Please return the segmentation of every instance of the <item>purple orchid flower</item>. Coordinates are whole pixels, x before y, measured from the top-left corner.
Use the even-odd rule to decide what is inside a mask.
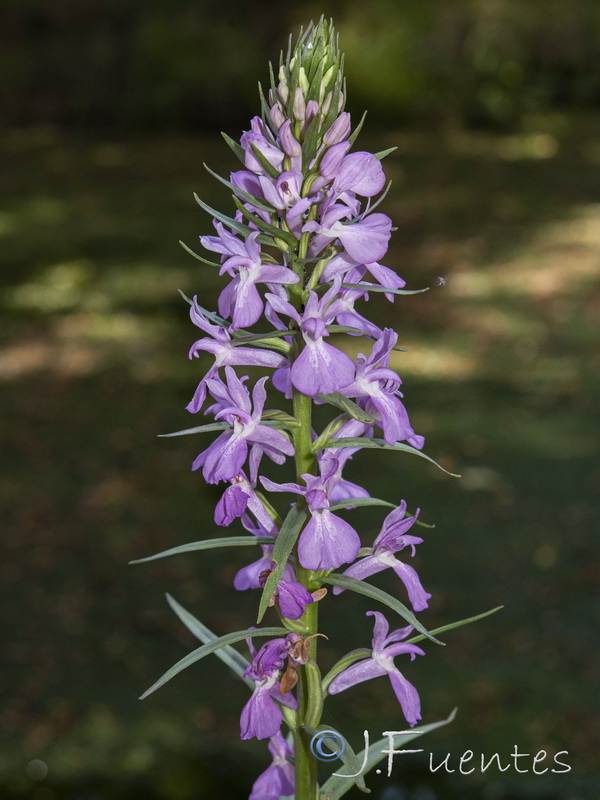
[[[193,323],[210,335],[196,341],[192,346],[189,353],[189,358],[198,357],[201,350],[215,355],[215,362],[200,382],[191,401],[185,408],[192,413],[197,413],[203,405],[206,398],[206,380],[217,375],[219,367],[227,365],[236,366],[248,365],[270,367],[275,369],[283,367],[288,364],[288,359],[284,356],[268,350],[236,345],[227,329],[210,321],[199,306],[196,295],[190,308],[190,316]]]
[[[264,169],[256,156],[253,147],[257,148],[260,152],[272,166],[279,170],[284,158],[284,153],[279,149],[267,137],[268,129],[264,126],[261,117],[254,117],[251,122],[251,131],[244,132],[241,138],[240,143],[245,152],[244,152],[246,168],[257,175],[265,175]]]
[[[255,231],[244,241],[226,230],[220,222],[214,221],[219,236],[200,236],[201,245],[208,250],[220,253],[224,259],[220,272],[229,274],[233,279],[222,291],[218,301],[219,312],[223,317],[232,319],[231,331],[250,326],[259,320],[264,310],[264,303],[256,287],[256,283],[283,284],[287,285],[297,283],[300,278],[291,270],[281,265],[267,265],[262,263],[260,243],[256,240],[261,233]]]
[[[303,335],[305,346],[298,358],[293,363],[290,375],[291,381],[295,388],[304,394],[311,396],[321,393],[327,394],[341,390],[345,386],[351,383],[354,377],[354,362],[344,353],[322,340],[329,335],[326,325],[335,319],[335,299],[341,287],[338,280],[319,300],[316,292],[311,291],[302,315],[288,302],[273,294],[266,294],[269,305],[277,312],[291,317],[298,325]]]
[[[409,626],[395,631],[388,635],[389,624],[381,612],[368,611],[366,615],[375,617],[374,633],[372,643],[372,655],[369,659],[353,664],[335,677],[329,687],[329,694],[337,694],[361,682],[387,674],[400,704],[405,717],[411,728],[421,719],[419,694],[415,688],[401,673],[394,664],[394,657],[401,654],[409,654],[412,660],[418,655],[425,654],[418,646],[401,641],[412,633],[413,627]]]
[[[397,559],[394,554],[406,547],[410,547],[414,558],[415,550],[415,545],[422,543],[422,538],[410,535],[406,535],[406,531],[412,527],[418,516],[419,508],[412,517],[405,517],[406,509],[406,502],[402,500],[400,506],[392,511],[385,519],[381,530],[374,543],[372,554],[360,559],[344,571],[345,575],[361,580],[388,568],[392,568],[396,574],[400,578],[407,590],[412,607],[414,611],[421,611],[428,607],[428,599],[432,596],[425,591],[415,570],[410,566]],[[337,595],[345,590],[341,587],[333,587],[333,593]]]
[[[348,140],[337,142],[327,149],[320,161],[318,169],[320,176],[313,180],[310,187],[310,194],[315,195],[331,184],[339,169],[344,157],[352,145]],[[334,200],[333,190],[329,190],[326,195],[327,199],[322,210]]]
[[[342,390],[345,396],[359,398],[359,404],[378,421],[382,428],[385,441],[390,444],[406,440],[419,450],[423,447],[424,437],[416,435],[410,424],[407,411],[399,398],[403,395],[398,391],[402,381],[397,374],[388,367],[391,351],[396,344],[398,336],[393,330],[385,328],[380,337],[373,345],[371,353],[368,357],[363,354],[359,354],[356,361],[356,376],[354,382]]]
[[[340,203],[334,203],[328,207],[324,213],[320,222],[316,220],[305,223],[302,230],[315,233],[312,239],[309,249],[309,256],[317,256],[330,241],[338,240],[348,255],[360,264],[376,262],[386,254],[391,233],[391,220],[386,215],[379,213],[373,213],[359,221],[345,224],[340,221],[347,218],[353,212],[347,205]]]
[[[365,197],[371,197],[379,193],[385,185],[385,176],[380,161],[373,154],[366,152],[355,152],[345,156],[341,162],[333,183],[333,190],[336,195],[349,191]]]
[[[305,612],[306,606],[314,602],[314,599],[308,590],[301,584],[294,580],[292,581],[282,579],[279,583],[276,592],[276,600],[278,603],[281,614],[284,618],[295,620],[299,619]]]
[[[360,548],[360,539],[354,528],[331,511],[328,494],[330,481],[338,471],[338,462],[332,458],[322,464],[320,477],[306,473],[301,475],[307,486],[290,483],[277,484],[265,478],[260,479],[267,491],[282,492],[291,492],[305,497],[312,517],[301,532],[298,542],[298,559],[301,566],[311,570],[321,569],[330,570],[354,561]]]
[[[207,410],[215,412],[215,420],[223,420],[232,425],[232,429],[225,431],[205,450],[193,461],[192,470],[203,467],[203,476],[207,483],[216,483],[233,479],[238,475],[246,459],[249,444],[254,447],[259,446],[261,455],[265,454],[276,463],[282,464],[287,456],[294,455],[294,447],[286,436],[281,432],[260,423],[266,396],[265,384],[268,378],[263,378],[258,381],[253,390],[251,403],[249,391],[228,365],[225,369],[227,380],[227,386],[219,379],[209,379],[207,383],[208,389],[217,402]]]
[[[314,602],[313,596],[303,585],[297,582],[295,572],[289,562],[285,568],[284,573],[270,602],[271,606],[277,603],[282,616],[289,619],[298,619],[304,614],[306,606]],[[275,562],[271,562],[259,576],[259,585],[263,589],[269,576],[276,568]],[[272,553],[273,547],[268,545],[268,551]],[[263,545],[263,553],[266,550]]]
[[[329,500],[336,503],[352,497],[370,497],[366,489],[343,478],[342,471],[347,462],[360,448],[337,448],[325,448],[317,456],[321,472],[324,474],[326,470],[331,469],[332,473],[329,482]],[[349,418],[333,435],[333,439],[361,437],[372,438],[374,425]],[[333,471],[334,461],[338,464]]]
[[[355,302],[363,297],[368,299],[368,293],[367,289],[351,289],[343,288],[339,290],[337,299],[331,304],[330,313],[335,315],[336,321],[338,324],[358,329],[367,335],[374,338],[378,338],[382,333],[381,329],[376,325],[357,312],[354,307]],[[335,281],[336,285],[341,282],[339,278]],[[348,335],[360,335],[360,333],[350,334]]]
[[[406,285],[405,281],[392,270],[376,262],[360,264],[343,252],[332,257],[323,271],[320,282],[327,283],[338,275],[343,276],[344,283],[363,283],[367,292],[372,285],[363,282],[364,275],[368,272],[378,285],[391,290],[401,289]],[[385,297],[392,303],[396,296],[391,292],[386,292]]]
[[[259,200],[264,200],[271,204],[274,208],[284,213],[286,222],[291,231],[299,239],[303,222],[302,215],[318,200],[314,197],[301,197],[301,189],[304,175],[296,169],[283,172],[276,179],[263,175],[256,175],[251,172],[242,170],[237,172],[231,173],[230,180],[236,186]],[[271,221],[269,213],[252,205],[252,212],[261,216],[266,223]]]
[[[329,481],[329,498],[330,502],[338,502],[351,498],[370,497],[370,493],[362,487],[344,478],[342,473],[346,463],[351,457],[362,448],[356,448],[338,448],[321,451],[318,455],[318,459],[321,470],[324,472],[328,472],[327,462],[337,461],[337,465]]]
[[[277,209],[285,212],[285,220],[290,230],[297,238],[301,237],[303,220],[302,215],[316,202],[316,198],[306,197],[301,197],[301,189],[303,181],[303,176],[300,172],[294,170],[284,172],[275,180],[265,177],[259,177],[260,184],[264,198]]]
[[[241,517],[246,511],[248,505],[249,495],[242,489],[237,480],[244,474],[241,473],[233,479],[231,484],[224,492],[217,504],[214,515],[215,523],[223,527],[229,526],[234,520]]]
[[[328,149],[321,159],[319,166],[319,176],[311,186],[311,194],[321,190],[331,183],[331,187],[327,193],[327,201],[322,209],[324,213],[334,201],[340,200],[358,213],[358,205],[355,198],[357,194],[364,197],[371,197],[380,192],[385,184],[385,176],[379,160],[373,155],[367,152],[357,152],[347,155],[351,143],[347,140],[338,142]]]
[[[267,768],[257,779],[253,785],[249,800],[278,800],[285,797],[294,797],[295,785],[294,767],[289,759],[293,757],[293,749],[287,742],[279,731],[275,736],[271,737],[268,747],[273,759],[271,764]]]
[[[250,676],[257,682],[252,696],[243,708],[240,720],[242,740],[256,737],[260,739],[271,738],[279,732],[283,719],[281,709],[274,699],[275,696],[280,702],[293,709],[297,708],[297,701],[290,693],[280,695],[280,682],[278,677],[291,647],[287,639],[279,638],[265,643],[256,654],[250,640],[248,644],[253,654],[252,662],[244,673],[244,677]]]
[[[242,471],[231,480],[231,485],[226,488],[215,509],[215,524],[225,527],[231,524],[233,520],[241,517],[248,512],[252,513],[261,527],[265,530],[267,535],[276,536],[278,531],[263,502],[256,492],[258,467],[262,458],[262,448],[256,444],[252,449],[249,457],[250,473],[250,479]]]

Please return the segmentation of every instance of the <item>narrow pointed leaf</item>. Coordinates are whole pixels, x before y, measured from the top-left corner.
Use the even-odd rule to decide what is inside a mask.
[[[190,306],[193,305],[193,300],[188,297],[182,290],[178,290],[179,293],[182,297]]]
[[[264,342],[260,341],[270,336],[274,339],[280,335],[293,335],[295,331],[281,332],[274,331],[270,334],[252,334],[245,329],[241,328],[231,334],[234,345],[255,342],[257,347],[265,347],[269,349],[278,349],[284,352],[288,353],[287,344],[274,341]],[[209,311],[197,303],[198,308],[211,322],[225,328],[229,328],[230,323],[215,313]],[[190,305],[195,304],[182,290],[178,290],[183,299]]]
[[[354,781],[346,776],[342,772],[338,774],[333,774],[321,787],[319,796],[320,800],[338,800],[354,786]],[[417,738],[452,722],[455,718],[457,709],[454,709],[447,719],[416,727],[401,736],[394,736],[393,749],[403,749],[405,745]],[[385,737],[375,742],[369,746],[363,775],[367,773],[388,756],[388,752],[381,752],[389,750],[389,738]],[[356,756],[361,767],[366,756],[364,750]],[[346,770],[347,774],[353,774],[357,770]]]
[[[266,201],[257,198],[236,186],[228,180],[216,173],[205,163],[203,163],[204,168],[214,177],[233,191],[236,195],[250,204],[256,207],[271,213],[277,211],[274,207]]]
[[[430,632],[436,634],[445,632],[471,623],[482,619],[491,615],[504,608],[505,607],[501,605],[478,615],[471,617],[442,626]],[[426,637],[420,635],[407,639],[407,642],[414,643],[421,641]]]
[[[239,143],[236,142],[224,132],[221,132],[222,137],[234,153],[245,166],[245,152]]]
[[[406,452],[420,457],[428,461],[450,476],[455,477],[460,477],[460,475],[450,472],[442,467],[434,460],[421,451],[409,445],[398,443],[391,445],[387,444],[383,439],[372,439],[357,437],[343,437],[330,440],[324,449],[350,447],[352,448],[357,447],[369,449],[382,449]]]
[[[277,564],[276,568],[268,577],[264,587],[259,607],[257,623],[260,623],[275,592],[282,576],[293,548],[299,536],[307,517],[307,512],[296,505],[289,510],[276,539],[271,559]]]
[[[310,83],[308,95],[306,95],[306,101],[314,100],[318,101],[322,81],[324,74],[325,61],[321,58],[317,63],[313,60],[312,64],[316,64],[316,74],[313,76],[308,76]]]
[[[307,164],[316,156],[317,149],[319,130],[318,126],[320,115],[316,114],[308,128],[305,135],[304,141],[302,145],[302,155],[303,163]]]
[[[190,428],[166,434],[160,434],[158,438],[166,438],[190,435],[206,432],[223,431],[228,429],[232,430],[233,428],[228,422],[216,422]]]
[[[388,593],[363,581],[341,574],[333,573],[325,577],[321,578],[322,582],[348,589],[365,596],[378,601],[394,611],[398,614],[427,638],[440,645],[444,645],[444,643],[435,638],[405,605]]]
[[[235,195],[233,199],[236,206],[247,219],[267,235],[275,237],[284,241],[292,247],[296,246],[298,241],[291,233],[276,226],[266,222],[259,216],[252,214]]]
[[[214,312],[209,312],[208,310],[196,303],[201,312],[212,322],[219,325],[221,327],[228,327],[230,323],[225,320]],[[177,290],[182,297],[190,306],[194,305],[194,301],[187,296],[182,290]]]
[[[398,295],[412,295],[422,293],[429,291],[429,287],[417,290],[391,289],[378,285],[367,283],[341,283],[342,288],[357,289],[363,289],[369,291],[384,293],[390,293]]]
[[[371,793],[366,787],[363,774],[356,774],[361,772],[362,761],[358,757],[349,743],[337,730],[329,725],[321,724],[317,728],[307,725],[302,726],[311,737],[315,737],[319,732],[331,731],[336,734],[344,741],[345,745],[343,752],[340,753],[339,757],[347,771],[347,775],[356,775],[356,777],[351,779],[347,778],[346,781],[350,783],[350,786],[356,785],[363,793]]]
[[[206,259],[195,252],[181,240],[179,240],[179,243],[186,252],[191,255],[196,259],[205,264],[215,267],[220,268],[221,264]]]
[[[359,134],[361,130],[367,115],[367,111],[365,111],[358,124],[348,139],[352,145]]]
[[[230,228],[241,234],[245,239],[253,232],[251,228],[239,222],[216,210],[202,201],[196,193],[194,193],[194,197],[197,203],[208,213],[213,217],[217,219]]]
[[[263,333],[249,334],[236,337],[235,345],[249,344],[260,341],[289,336],[297,335],[301,332],[298,330],[275,330],[267,333]]]
[[[167,594],[167,600],[170,606],[184,624],[199,640],[205,644],[218,639],[217,635],[215,634],[175,600],[171,595]],[[250,663],[234,648],[229,645],[225,645],[215,652],[217,656],[234,672],[245,681],[248,686],[253,690],[255,686],[255,681],[248,676],[244,678],[244,673]]]
[[[233,346],[242,346],[248,344],[255,344],[255,346],[273,350],[288,355],[291,353],[292,347],[287,341],[281,341],[282,337],[286,336],[294,332],[282,332],[274,331],[269,333],[253,334],[246,334],[240,335],[236,332],[238,335],[234,334]]]
[[[261,82],[259,80],[258,85],[259,96],[261,104],[261,115],[264,125],[269,128],[274,136],[276,136],[278,131],[271,119],[270,112],[270,108],[264,93]]]
[[[278,339],[272,338],[273,339],[258,340],[255,345],[257,348],[271,350],[280,354],[287,356],[291,353],[291,345]]]
[[[262,421],[269,420],[273,420],[285,423],[291,427],[298,427],[299,423],[295,417],[279,409],[268,409],[263,411],[262,418],[261,416]]]
[[[150,556],[134,560],[129,562],[131,564],[143,563],[179,554],[222,547],[228,547],[249,546],[259,544],[273,544],[274,540],[272,536],[238,536],[236,537],[223,537],[192,542],[169,549]]]
[[[144,699],[166,683],[186,668],[223,647],[246,639],[250,637],[265,637],[287,635],[288,631],[282,627],[268,627],[260,629],[252,628],[227,634],[196,649],[179,661],[159,678],[139,699]]]
[[[358,334],[362,336],[367,336],[367,334],[361,329],[355,327],[339,325],[336,324],[326,325],[326,327],[329,333],[351,333]]]
[[[339,115],[338,105],[339,107],[339,97],[341,88],[339,81],[336,81],[335,85],[332,91],[332,99],[330,107],[321,127],[321,135],[325,134],[333,124]]]
[[[275,419],[269,419],[261,420],[261,424],[271,427],[278,430],[288,431],[299,427],[298,421],[293,418],[291,420]]]
[[[330,504],[330,510],[333,511],[349,508],[369,506],[383,506],[391,508],[398,508],[397,504],[377,498],[367,497],[358,497],[356,498],[349,498]]]
[[[361,221],[369,214],[373,213],[376,208],[384,201],[388,194],[390,190],[392,185],[392,181],[390,180],[387,185],[385,189],[377,199],[376,201],[369,206],[361,213],[357,219]]]
[[[396,146],[389,148],[378,152],[373,155],[379,160],[381,160],[399,148]]]
[[[288,256],[289,250],[289,245],[284,241],[279,238],[275,238],[268,234],[264,233],[260,233],[257,237],[257,241],[268,246],[277,248]]]
[[[374,419],[354,402],[344,396],[340,392],[329,394],[321,394],[317,395],[318,398],[348,413],[352,418],[365,423],[373,423]]]
[[[192,435],[200,433],[228,430],[233,430],[233,428],[228,422],[215,422],[166,434],[159,435],[159,438],[169,438],[181,436]],[[298,427],[296,420],[291,423],[278,420],[265,420],[260,423],[279,430],[286,430],[292,427]]]

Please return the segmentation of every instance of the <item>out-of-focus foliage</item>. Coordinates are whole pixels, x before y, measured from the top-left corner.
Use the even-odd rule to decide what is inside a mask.
[[[334,16],[347,56],[348,75],[355,108],[365,107],[394,121],[405,116],[464,120],[471,123],[506,124],[517,120],[523,113],[555,107],[588,107],[600,101],[600,3],[595,0],[432,0],[361,0],[285,3],[269,0],[250,5],[231,0],[226,4],[213,0],[64,0],[58,4],[41,0],[3,0],[0,51],[0,110],[5,124],[53,123],[93,127],[209,127],[214,119],[238,121],[247,117],[255,108],[256,78],[265,78],[265,56],[278,54],[289,32],[322,13]]]

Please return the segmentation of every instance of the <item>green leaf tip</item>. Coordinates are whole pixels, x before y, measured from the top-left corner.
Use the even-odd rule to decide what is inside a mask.
[[[227,634],[209,642],[196,649],[184,657],[168,670],[147,690],[138,699],[143,700],[182,671],[206,656],[215,652],[221,648],[249,638],[258,637],[265,637],[285,635],[289,632],[284,627],[268,627],[260,629],[252,628]]]

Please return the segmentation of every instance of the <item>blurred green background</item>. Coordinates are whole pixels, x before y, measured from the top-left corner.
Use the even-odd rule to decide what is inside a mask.
[[[446,648],[433,647],[405,672],[421,691],[425,723],[440,719],[458,704],[457,721],[416,745],[457,760],[466,749],[485,754],[568,750],[569,774],[504,772],[430,775],[424,753],[371,783],[381,800],[596,800],[599,794],[598,576],[598,345],[600,237],[600,9],[596,1],[452,0],[230,4],[209,1],[4,0],[0,13],[2,320],[0,348],[3,554],[1,562],[4,694],[0,709],[0,798],[25,800],[176,800],[247,797],[250,784],[267,763],[265,743],[240,743],[237,716],[249,693],[214,657],[188,670],[141,704],[136,696],[196,644],[163,601],[167,590],[219,634],[254,624],[257,597],[232,591],[232,577],[250,553],[229,550],[129,567],[131,559],[216,533],[211,513],[220,492],[188,469],[205,440],[158,440],[157,434],[189,425],[185,405],[209,362],[188,362],[187,350],[198,335],[176,290],[199,295],[213,308],[222,283],[178,247],[179,238],[193,247],[212,225],[191,198],[193,191],[225,210],[233,206],[201,166],[203,161],[225,174],[236,166],[218,131],[238,137],[258,108],[256,87],[292,31],[323,13],[334,17],[347,58],[349,105],[355,118],[369,108],[360,148],[399,147],[384,163],[394,185],[383,207],[399,227],[386,260],[413,288],[432,287],[424,296],[371,300],[369,315],[397,329],[406,354],[395,354],[414,428],[427,436],[426,452],[464,477],[457,481],[408,456],[360,454],[349,467],[350,476],[392,501],[403,497],[432,524],[415,562],[434,600],[422,619],[430,628],[504,603],[503,613],[446,636]],[[326,719],[358,746],[365,728],[374,736],[403,725],[387,682],[377,680],[332,700]],[[369,602],[345,593],[324,612],[324,664],[370,639]],[[380,513],[352,512],[368,543],[378,530]],[[389,591],[399,591],[394,577],[383,574],[373,581]]]

